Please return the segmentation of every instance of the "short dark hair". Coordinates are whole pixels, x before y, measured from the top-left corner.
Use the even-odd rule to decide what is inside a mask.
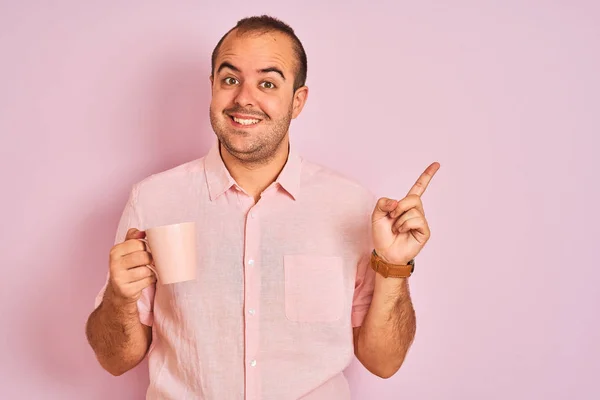
[[[296,35],[294,31],[289,25],[278,19],[267,15],[255,16],[242,19],[237,22],[236,26],[229,30],[219,41],[212,53],[211,66],[211,75],[214,75],[216,60],[221,46],[226,37],[233,31],[237,29],[237,34],[243,34],[253,32],[259,33],[278,32],[285,34],[292,40],[294,51],[297,59],[296,72],[294,82],[294,91],[299,88],[305,85],[307,74],[307,57],[303,45]]]

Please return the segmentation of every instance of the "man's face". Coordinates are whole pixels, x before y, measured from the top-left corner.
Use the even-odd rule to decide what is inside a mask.
[[[235,30],[226,37],[222,44],[216,60],[214,74],[211,78],[212,86],[212,98],[210,106],[210,118],[213,129],[225,149],[233,156],[242,161],[251,162],[266,162],[272,158],[283,144],[287,150],[289,124],[291,120],[299,115],[306,100],[308,90],[305,86],[294,92],[293,86],[296,69],[296,60],[291,41],[287,36],[277,32],[259,34],[252,32],[239,36]]]

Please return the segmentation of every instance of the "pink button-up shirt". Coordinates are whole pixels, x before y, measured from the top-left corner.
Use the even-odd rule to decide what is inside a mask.
[[[148,356],[150,381],[146,399],[284,400],[288,399],[341,400],[350,398],[348,384],[342,372],[353,359],[352,327],[360,326],[370,305],[374,286],[374,272],[368,267],[371,245],[371,215],[375,202],[374,196],[358,184],[330,170],[304,160],[291,151],[286,164],[276,181],[265,190],[257,203],[236,184],[226,168],[215,145],[205,157],[152,176],[134,186],[119,225],[116,242],[122,242],[128,229],[134,227],[143,230],[153,226],[192,221],[197,223],[197,280],[147,288],[138,303],[141,322],[152,327],[153,338]],[[101,302],[103,289],[96,299],[96,306]]]

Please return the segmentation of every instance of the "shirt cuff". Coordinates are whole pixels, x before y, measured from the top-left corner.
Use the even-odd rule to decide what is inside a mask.
[[[360,327],[361,326],[368,311],[368,307],[365,307],[367,308],[357,310],[352,312],[351,317],[352,328]]]
[[[153,314],[154,313],[150,312],[139,311],[139,315],[140,321],[141,323],[147,326],[152,326],[153,324]]]

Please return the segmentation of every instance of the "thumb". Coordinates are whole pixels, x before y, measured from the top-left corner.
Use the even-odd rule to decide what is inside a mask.
[[[385,216],[397,207],[398,203],[397,201],[392,199],[386,198],[380,198],[377,202],[375,208],[373,212],[373,220],[377,220]]]
[[[141,231],[135,228],[130,228],[132,229],[129,229],[126,235],[125,240],[137,239],[141,239],[145,237],[146,235],[144,231]]]

